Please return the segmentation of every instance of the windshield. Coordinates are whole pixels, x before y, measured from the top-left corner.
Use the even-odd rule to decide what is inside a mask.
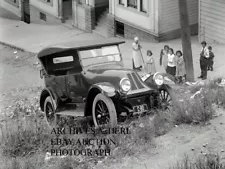
[[[115,46],[110,46],[98,48],[97,49],[85,50],[79,51],[80,58],[83,66],[88,66],[98,64],[104,63],[117,62],[121,61],[121,57],[119,51],[119,49],[117,45],[113,45]]]

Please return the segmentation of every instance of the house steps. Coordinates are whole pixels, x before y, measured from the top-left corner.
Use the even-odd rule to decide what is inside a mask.
[[[107,21],[108,7],[98,18],[96,22],[96,25],[94,30],[92,31],[95,33],[100,35],[104,37],[105,37],[109,36],[107,34]]]

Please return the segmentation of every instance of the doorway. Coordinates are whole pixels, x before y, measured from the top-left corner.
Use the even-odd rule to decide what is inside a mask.
[[[122,22],[116,21],[116,34],[117,36],[124,37],[124,24]]]
[[[22,5],[23,11],[22,9],[23,13],[23,21],[29,24],[30,22],[30,5],[29,0],[23,0],[22,3],[23,1]]]
[[[63,0],[63,19],[66,20],[72,20],[72,0]]]

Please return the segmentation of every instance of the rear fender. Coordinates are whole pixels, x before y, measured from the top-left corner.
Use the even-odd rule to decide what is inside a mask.
[[[51,88],[44,88],[41,93],[40,98],[40,107],[43,112],[44,110],[44,105],[45,99],[49,96],[51,97],[53,104],[55,110],[56,110],[59,104],[59,103],[58,99],[56,95]]]

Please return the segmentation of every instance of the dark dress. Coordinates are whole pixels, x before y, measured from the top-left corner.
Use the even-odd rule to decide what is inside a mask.
[[[208,55],[207,57],[208,53],[208,50],[206,46],[205,48],[203,48],[200,54],[200,61],[201,75],[199,78],[206,79],[207,77],[207,70],[208,66],[209,62],[208,64],[209,59],[208,61]]]
[[[209,51],[209,57],[208,66],[208,70],[212,70],[211,71],[213,70],[214,58],[215,57],[213,52],[211,51]]]

